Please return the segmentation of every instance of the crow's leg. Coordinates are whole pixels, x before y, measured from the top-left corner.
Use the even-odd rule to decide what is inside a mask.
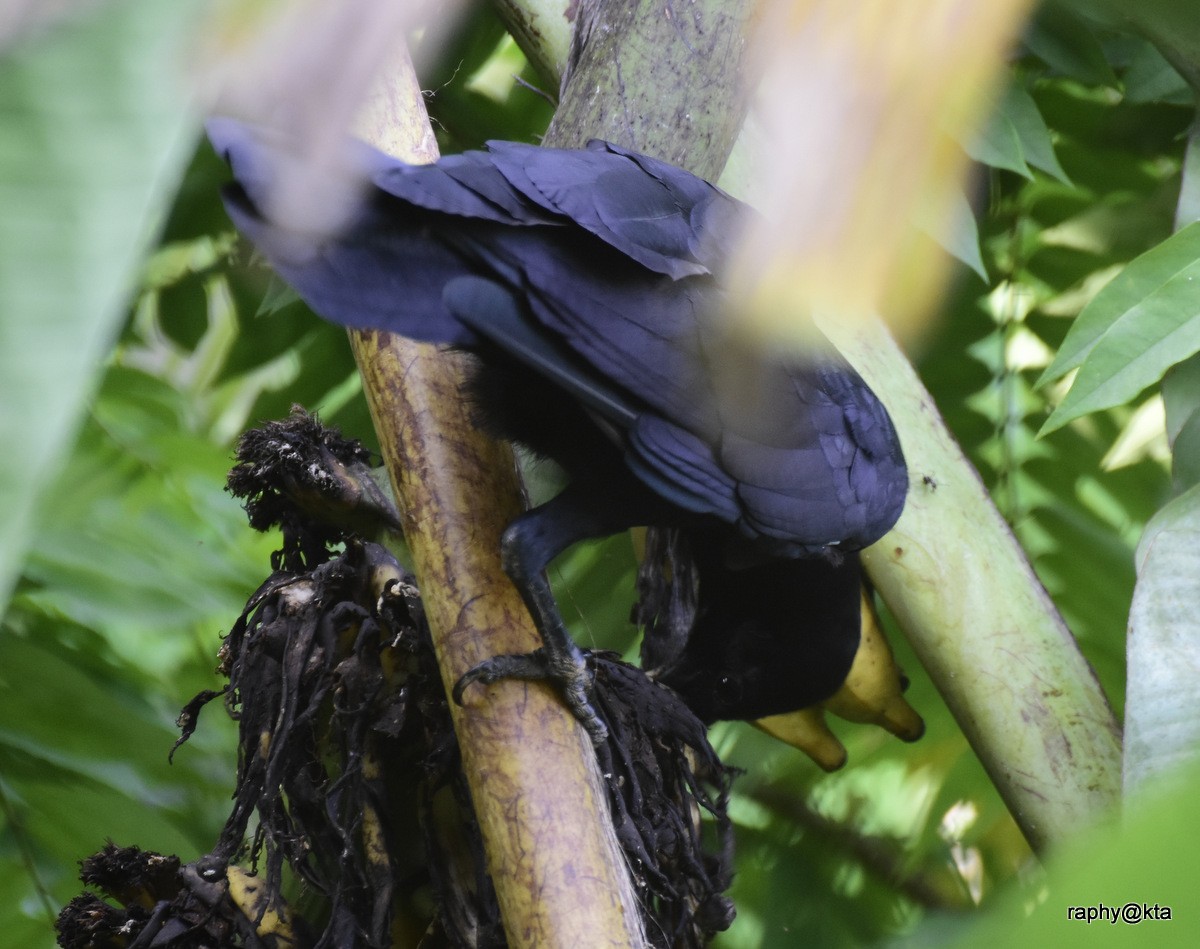
[[[598,745],[607,737],[607,730],[589,700],[593,677],[584,654],[574,642],[559,613],[544,569],[556,555],[579,540],[610,535],[637,524],[637,516],[629,498],[618,498],[617,493],[599,494],[571,484],[552,500],[517,517],[504,532],[501,542],[502,565],[522,596],[540,634],[544,646],[533,653],[495,656],[470,670],[454,685],[453,699],[461,705],[463,691],[475,681],[491,683],[503,678],[550,679],[558,686],[566,704]]]

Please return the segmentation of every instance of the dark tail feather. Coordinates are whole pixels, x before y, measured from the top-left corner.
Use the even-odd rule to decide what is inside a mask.
[[[446,285],[443,297],[446,307],[461,322],[549,380],[555,383],[589,409],[621,428],[628,428],[636,421],[637,411],[615,388],[575,353],[539,326],[508,289],[492,281],[472,276],[458,277]]]
[[[428,221],[427,213],[393,201],[387,202],[365,191],[362,177],[355,185],[343,181],[338,232],[282,226],[267,216],[273,188],[298,160],[261,134],[234,120],[212,120],[207,128],[215,148],[229,161],[235,181],[222,192],[227,210],[236,227],[254,244],[277,272],[319,316],[346,326],[384,329],[427,342],[469,345],[477,340],[473,332],[453,318],[442,303],[442,289],[450,279],[469,271],[461,257],[422,228]],[[364,147],[351,149],[349,156],[353,168],[367,177],[378,174],[394,161]]]

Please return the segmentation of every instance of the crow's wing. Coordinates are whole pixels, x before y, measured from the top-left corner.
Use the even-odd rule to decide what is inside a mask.
[[[630,380],[634,396],[653,407],[653,417],[641,416],[629,434],[629,464],[639,477],[667,499],[688,510],[714,514],[737,524],[746,535],[770,540],[781,553],[811,553],[834,544],[851,550],[872,544],[894,524],[902,509],[908,485],[907,471],[897,435],[882,405],[854,370],[831,349],[802,365],[761,362],[739,383],[743,391],[757,389],[756,397],[735,404],[714,390],[710,373],[691,389],[692,396],[710,400],[707,406],[669,401],[687,397],[689,392],[663,387],[651,392]]]
[[[265,207],[282,177],[301,166],[301,162],[285,138],[230,118],[212,118],[206,124],[206,132],[214,150],[228,162],[238,185],[252,204],[260,208]],[[329,199],[344,196],[331,190],[343,187],[348,205],[347,216],[351,215],[363,197],[360,182],[386,170],[396,164],[395,160],[359,141],[347,140],[343,145],[339,165],[343,177],[334,181],[322,181],[322,186],[331,188]]]
[[[831,546],[857,550],[873,543],[893,526],[900,513],[907,488],[907,474],[898,447],[884,459],[869,460],[848,434],[838,434],[831,439],[853,459],[848,464],[836,464],[822,441],[782,447],[765,446],[724,432],[718,448],[657,415],[641,415],[629,434],[627,462],[637,477],[679,508],[703,514],[711,514],[737,526],[748,538],[768,541],[774,552],[785,557],[818,553]]]
[[[712,515],[732,524],[740,523],[743,513],[737,497],[737,482],[717,463],[710,443],[659,416],[647,413],[640,416],[628,433],[628,448],[626,462],[635,475],[662,497],[684,510]]]
[[[519,270],[530,315],[578,354],[612,387],[646,411],[630,434],[630,464],[640,478],[669,500],[688,510],[716,515],[798,551],[812,551],[833,544],[856,548],[872,543],[896,522],[907,490],[907,474],[897,436],[881,404],[853,369],[830,347],[804,366],[764,363],[757,367],[755,382],[763,391],[748,416],[729,410],[712,387],[722,349],[714,342],[708,314],[725,305],[724,294],[708,276],[672,280],[630,267],[619,259],[606,266],[604,249],[582,248],[577,257],[570,255],[570,241],[559,240],[554,253],[508,241],[488,253],[513,256],[504,265]]]
[[[702,264],[708,272],[717,273],[725,266],[734,248],[741,229],[755,214],[754,210],[719,188],[702,179],[666,162],[625,149],[613,143],[594,140],[587,144],[590,149],[602,148],[631,160],[670,191],[681,209],[688,209],[688,223],[687,246],[695,260]]]
[[[491,218],[502,217],[493,204],[436,166],[408,166],[360,143],[348,143],[345,158],[349,173],[344,194],[343,227],[335,234],[279,226],[266,217],[274,185],[296,157],[265,133],[230,119],[213,119],[206,126],[214,148],[229,162],[235,180],[222,191],[226,209],[237,228],[248,237],[285,281],[322,317],[349,326],[387,329],[424,341],[468,345],[478,341],[469,328],[450,316],[441,299],[446,283],[470,270],[451,242],[437,239],[435,231],[449,213],[487,212]],[[396,189],[397,177],[415,193],[402,201],[376,184],[374,190],[363,184],[381,180]],[[435,212],[440,203],[456,211]],[[503,185],[503,178],[492,170],[493,177]],[[497,226],[483,221],[473,226]]]
[[[718,464],[709,443],[648,410],[644,399],[632,397],[594,365],[531,319],[528,308],[505,286],[479,277],[459,277],[446,285],[445,304],[452,314],[502,350],[551,381],[611,426],[625,447],[627,464],[636,476],[666,500],[683,509],[737,523],[742,514],[737,498],[737,484]]]
[[[897,433],[886,409],[861,377],[847,363],[840,366],[826,364],[820,371],[822,388],[840,409],[841,427],[833,426],[832,432],[822,438],[846,439],[854,448],[845,477],[857,503],[849,507],[847,517],[851,519],[854,530],[861,532],[863,547],[874,541],[894,525],[902,512],[908,489],[908,471]]]
[[[896,522],[907,490],[907,472],[898,438],[882,405],[858,375],[837,353],[830,349],[803,363],[763,365],[756,375],[762,409],[744,418],[725,418],[716,457],[721,465],[738,483],[738,496],[743,512],[743,524],[753,532],[783,542],[798,542],[809,548],[834,544],[855,549],[873,543]]]
[[[547,210],[560,214],[648,269],[675,279],[712,273],[719,264],[715,244],[701,237],[696,225],[710,217],[731,221],[746,207],[702,179],[674,167],[603,142],[593,141],[585,151],[547,149],[506,142],[488,142],[489,152],[497,169],[526,197]]]
[[[674,506],[739,525],[745,534],[773,539],[782,553],[816,552],[834,543],[856,548],[871,542],[888,527],[899,510],[885,503],[879,512],[878,485],[887,483],[889,466],[903,479],[903,465],[895,465],[896,446],[883,438],[881,462],[869,463],[866,452],[872,443],[849,425],[843,408],[821,385],[824,372],[838,385],[842,376],[822,370],[805,373],[772,370],[790,387],[792,398],[776,398],[770,403],[782,422],[771,427],[770,438],[741,436],[733,427],[722,430],[716,440],[699,436],[682,425],[677,418],[695,407],[688,405],[662,415],[653,403],[663,403],[662,390],[677,382],[642,352],[626,353],[619,381],[598,368],[598,350],[575,336],[569,349],[560,336],[548,334],[509,288],[481,278],[463,277],[448,283],[445,294],[448,310],[479,334],[560,387],[623,434],[628,467],[641,481]],[[903,484],[891,499],[903,500]],[[850,384],[850,395],[860,391]]]
[[[483,337],[563,389],[592,412],[610,423],[625,447],[627,465],[639,479],[671,504],[695,513],[711,515],[736,524],[743,514],[737,498],[738,483],[717,463],[711,444],[648,410],[644,399],[631,397],[595,366],[531,319],[529,312],[507,287],[479,277],[460,277],[446,285],[445,299],[448,310]]]
[[[468,346],[478,341],[471,329],[454,318],[443,304],[444,285],[467,270],[462,260],[450,247],[421,234],[418,230],[397,230],[378,208],[369,208],[360,213],[349,230],[334,240],[277,228],[265,219],[237,186],[229,186],[224,193],[225,206],[236,227],[265,255],[281,278],[292,286],[313,311],[326,319],[351,327],[384,329],[429,342]]]
[[[301,233],[274,226],[263,214],[270,187],[284,164],[296,160],[261,133],[231,119],[210,122],[210,137],[233,168],[235,183],[224,193],[230,216],[288,282],[320,315],[343,324],[384,328],[427,341],[470,345],[476,335],[456,323],[442,304],[441,288],[450,280],[473,272],[530,292],[534,315],[622,387],[631,377],[656,390],[665,386],[664,406],[696,402],[694,360],[680,352],[714,288],[691,281],[675,289],[664,273],[702,270],[689,256],[687,218],[675,199],[687,192],[721,194],[704,182],[676,169],[686,184],[669,189],[625,155],[601,149],[579,152],[548,150],[512,143],[493,143],[494,152],[448,157],[436,165],[410,166],[356,143],[350,149],[352,164],[364,172],[375,190],[347,193],[347,228],[336,236]],[[525,165],[548,192],[562,200],[551,201],[524,172]],[[548,176],[561,165],[555,186]]]

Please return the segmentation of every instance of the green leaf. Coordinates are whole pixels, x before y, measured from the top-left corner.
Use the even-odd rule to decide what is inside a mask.
[[[1096,946],[1192,947],[1197,941],[1197,926],[1193,906],[1200,879],[1200,818],[1194,805],[1196,783],[1200,772],[1194,767],[1184,770],[1169,791],[1154,795],[1148,805],[1128,808],[1121,824],[1099,828],[1071,847],[1052,854],[1038,898],[1030,900],[1028,893],[1005,893],[989,914],[952,945],[963,947],[983,946],[1018,949],[1030,946],[1052,946],[1058,949],[1089,949]],[[1113,915],[1127,904],[1135,904],[1130,914],[1158,905],[1157,916],[1133,917],[1130,922]],[[1090,906],[1098,915],[1102,903],[1109,914],[1090,923],[1070,915],[1072,907],[1085,914]],[[1161,918],[1165,907],[1171,918]]]
[[[1179,492],[1200,483],[1200,356],[1195,355],[1173,367],[1164,377],[1162,387],[1166,434],[1173,453],[1172,472],[1174,489]]]
[[[1061,377],[1083,362],[1103,335],[1122,315],[1151,296],[1182,271],[1200,259],[1200,222],[1196,222],[1172,235],[1131,262],[1099,292],[1076,318],[1056,356],[1038,381],[1039,386]]]
[[[1135,54],[1124,75],[1125,100],[1131,103],[1144,103],[1163,102],[1179,105],[1190,105],[1193,100],[1193,93],[1183,78],[1151,43],[1145,41]]]
[[[628,533],[622,533],[603,540],[576,545],[551,564],[549,572],[561,614],[577,640],[592,647],[628,652],[637,633],[629,618],[633,603],[637,565]]]
[[[203,721],[198,744],[187,746],[170,765],[166,756],[179,732],[171,723],[175,712],[190,695],[183,689],[155,702],[138,693],[135,674],[110,655],[89,654],[95,644],[85,631],[72,630],[81,642],[63,643],[63,624],[32,621],[28,635],[15,634],[8,627],[0,628],[0,783],[7,811],[0,827],[0,894],[21,893],[21,903],[2,903],[0,921],[7,910],[38,912],[28,871],[12,854],[14,823],[56,910],[82,889],[77,877],[78,861],[103,845],[106,838],[194,858],[211,848],[228,809],[234,751],[231,722],[215,707]],[[53,946],[52,934],[41,941],[8,942],[4,944]]]
[[[965,195],[959,189],[953,197],[946,220],[935,228],[922,221],[922,229],[941,245],[947,252],[973,270],[986,283],[989,278],[980,251],[978,225],[973,210]]]
[[[0,511],[0,604],[6,601],[35,525],[31,511],[76,428],[82,404],[122,317],[129,288],[153,231],[187,158],[195,124],[181,71],[199,3],[150,0],[111,0],[9,45],[0,61],[0,257],[0,403],[10,409],[0,413]]]
[[[24,568],[25,587],[14,596],[11,605],[73,622],[104,634],[114,649],[151,673],[168,674],[196,647],[189,630],[199,627],[212,631],[229,627],[268,559],[274,539],[249,532],[239,503],[223,489],[229,461],[228,448],[186,431],[187,400],[160,380],[131,369],[112,367],[105,377],[92,412],[71,455],[43,498],[46,516],[29,549]]]
[[[1026,46],[1049,66],[1062,74],[1091,85],[1116,86],[1118,81],[1095,34],[1083,20],[1059,5],[1045,4],[1024,38]]]
[[[1039,380],[1040,386],[1079,366],[1080,371],[1068,395],[1042,427],[1043,435],[1082,415],[1127,401],[1147,386],[1159,380],[1170,367],[1200,350],[1200,249],[1200,223],[1188,226],[1129,264],[1111,283],[1102,289],[1076,319],[1054,360]]]
[[[1023,86],[1014,81],[1009,86],[1000,104],[999,110],[1012,124],[1019,138],[1024,158],[1028,164],[1045,172],[1064,184],[1071,184],[1055,153],[1048,126],[1033,98]]]
[[[1185,491],[1200,484],[1200,412],[1193,412],[1176,436],[1172,453],[1172,482],[1176,491]]]
[[[1196,622],[1195,608],[1200,601],[1200,488],[1193,488],[1164,507],[1147,525],[1137,551],[1138,575],[1129,621],[1127,692],[1125,727],[1125,793],[1147,785],[1154,776],[1185,761],[1197,761],[1200,750],[1200,626]]]
[[[1180,188],[1176,208],[1175,226],[1179,230],[1188,224],[1200,221],[1200,129],[1193,125],[1189,132],[1180,174]]]
[[[964,149],[972,159],[995,168],[1013,171],[1027,178],[1032,178],[1032,174],[1027,163],[1019,134],[1011,119],[1002,112],[997,110],[979,135],[969,142],[964,143]]]

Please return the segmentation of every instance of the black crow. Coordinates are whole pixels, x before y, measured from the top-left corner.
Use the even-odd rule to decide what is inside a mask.
[[[747,206],[684,170],[606,142],[593,141],[584,150],[557,150],[506,142],[414,167],[355,142],[349,157],[367,181],[361,192],[347,191],[342,227],[335,235],[282,226],[268,217],[272,185],[289,159],[286,147],[243,125],[224,118],[210,123],[209,138],[231,165],[235,182],[225,189],[225,204],[236,225],[319,316],[348,326],[372,327],[476,352],[481,357],[469,393],[483,426],[561,464],[571,480],[558,496],[514,519],[502,536],[502,560],[537,624],[545,646],[530,657],[495,657],[467,675],[456,688],[509,675],[555,678],[568,704],[596,739],[605,733],[588,700],[586,661],[560,620],[543,570],[554,556],[581,539],[616,533],[638,524],[696,530],[713,548],[703,555],[736,584],[736,568],[754,569],[756,591],[776,581],[793,584],[785,608],[842,616],[858,608],[857,563],[846,569],[846,555],[875,541],[894,524],[904,503],[908,476],[896,433],[884,408],[856,372],[818,335],[804,355],[752,356],[728,334],[721,318],[732,305],[720,277]],[[813,677],[817,686],[797,689],[788,704],[795,709],[824,698],[849,667],[851,647],[841,669]],[[702,650],[716,661],[768,661],[758,645]],[[809,589],[805,575],[825,569],[838,579]],[[802,642],[780,644],[784,654],[804,653]],[[826,567],[798,566],[801,557],[825,560]]]

